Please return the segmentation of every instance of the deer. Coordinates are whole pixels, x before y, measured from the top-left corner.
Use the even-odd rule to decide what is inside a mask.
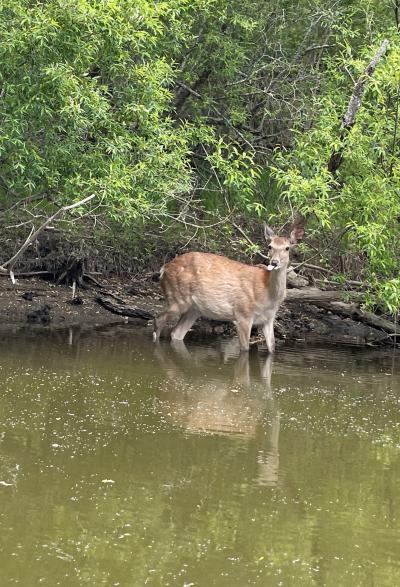
[[[274,321],[276,314],[286,295],[286,279],[290,249],[303,237],[304,229],[300,226],[295,226],[288,237],[276,236],[270,227],[265,226],[265,237],[269,242],[268,249],[269,265],[248,265],[229,258],[211,253],[199,252],[189,252],[178,256],[163,266],[160,272],[160,284],[167,302],[167,308],[155,319],[153,338],[157,342],[167,321],[178,320],[171,333],[171,341],[182,341],[194,323],[199,317],[232,322],[236,326],[241,351],[249,351],[250,336],[253,325],[261,327],[269,353],[275,353]]]

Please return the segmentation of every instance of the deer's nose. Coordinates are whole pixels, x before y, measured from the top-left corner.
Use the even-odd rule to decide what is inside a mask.
[[[270,262],[270,266],[271,265],[275,267],[278,266],[279,262],[276,260],[271,260]]]

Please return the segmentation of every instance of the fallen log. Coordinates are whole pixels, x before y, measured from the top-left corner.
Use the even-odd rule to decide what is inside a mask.
[[[124,301],[120,299],[117,301],[113,295],[114,299],[109,296],[96,296],[96,301],[106,309],[113,313],[118,315],[132,317],[137,318],[148,321],[154,318],[154,315],[150,313],[145,310],[127,305]]]
[[[360,322],[383,331],[390,336],[395,338],[400,335],[400,326],[393,322],[387,319],[370,312],[361,309],[354,303],[361,299],[362,295],[360,292],[332,290],[320,290],[317,288],[304,288],[300,289],[288,289],[286,301],[291,302],[299,302],[310,303],[330,311],[335,314],[350,318],[356,322]],[[352,302],[343,301],[346,297],[351,298]]]
[[[324,290],[314,287],[305,287],[300,289],[297,288],[289,289],[287,291],[286,301],[291,302],[297,302],[314,303],[325,302],[342,301],[348,298],[352,300],[358,300],[362,299],[362,294],[359,292],[343,290]]]
[[[382,330],[391,335],[396,335],[400,336],[400,326],[393,322],[371,312],[365,311],[359,308],[354,304],[350,303],[339,302],[320,302],[316,305],[330,310],[336,314],[350,318],[356,321],[358,321]]]

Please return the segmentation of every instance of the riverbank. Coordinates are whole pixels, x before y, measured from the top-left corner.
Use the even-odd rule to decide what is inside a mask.
[[[152,273],[148,272],[139,279],[132,279],[116,277],[109,278],[85,279],[85,288],[79,288],[76,297],[72,300],[72,288],[62,284],[58,285],[51,281],[37,277],[19,278],[14,285],[8,277],[0,277],[0,318],[2,329],[24,327],[31,325],[37,325],[54,328],[71,327],[82,327],[89,328],[114,323],[122,323],[131,322],[152,327],[152,317],[156,315],[163,309],[163,297],[158,283],[152,280]],[[314,303],[305,303],[294,299],[285,301],[278,314],[275,325],[275,333],[278,345],[288,341],[308,341],[333,344],[347,344],[357,346],[393,345],[393,338],[381,329],[371,326],[349,316],[340,315],[330,309]],[[235,336],[234,327],[228,323],[198,320],[188,336],[194,338],[209,336]],[[254,331],[252,340],[256,345],[261,340]]]

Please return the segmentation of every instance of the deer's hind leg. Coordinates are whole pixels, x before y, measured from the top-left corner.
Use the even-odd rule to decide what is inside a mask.
[[[153,340],[155,341],[159,340],[162,331],[167,322],[176,318],[180,318],[182,314],[177,304],[171,304],[165,311],[155,318],[154,323]]]
[[[191,307],[188,311],[182,314],[178,322],[174,328],[171,333],[171,339],[174,340],[182,341],[189,330],[196,320],[200,315],[198,311]]]
[[[249,351],[249,341],[251,332],[252,324],[252,319],[245,316],[237,316],[234,322],[236,326],[239,338],[240,350],[243,351]]]

